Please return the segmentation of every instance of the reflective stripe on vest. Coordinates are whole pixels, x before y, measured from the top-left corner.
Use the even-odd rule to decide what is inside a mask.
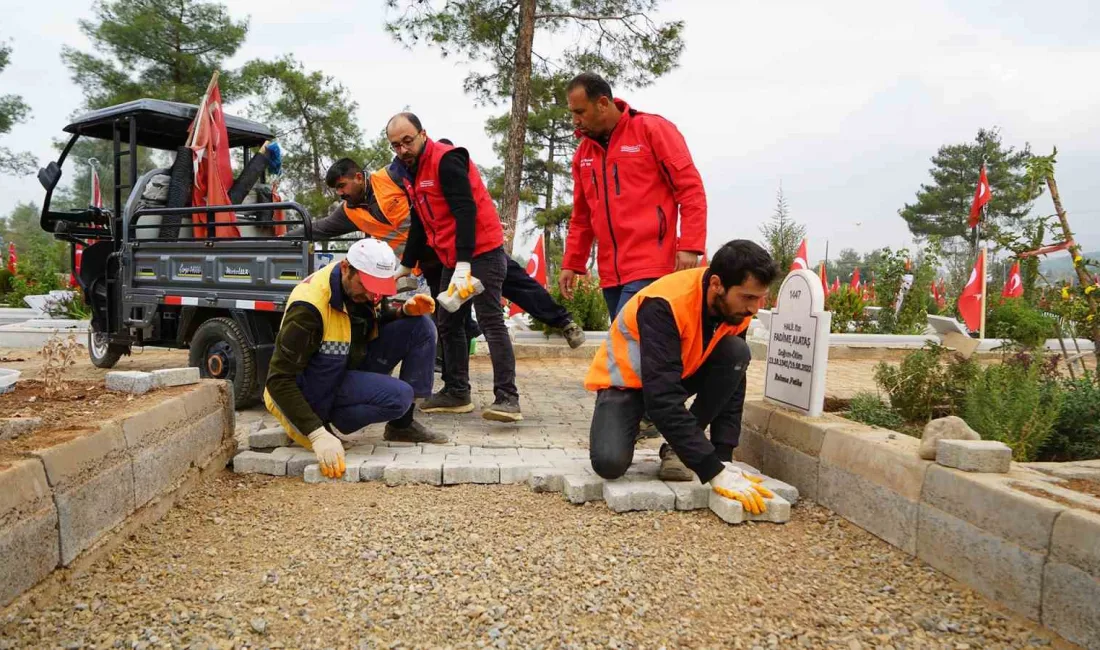
[[[631,298],[617,316],[612,324],[606,341],[601,344],[585,378],[585,387],[589,390],[598,390],[611,387],[637,389],[642,387],[641,372],[641,352],[637,321],[637,312],[643,300],[651,297],[665,299],[669,304],[681,335],[682,379],[693,375],[711,354],[720,340],[726,336],[739,334],[747,328],[751,319],[747,319],[737,326],[722,324],[717,327],[707,347],[703,350],[702,315],[704,295],[702,281],[707,269],[697,268],[667,275],[648,286]]]

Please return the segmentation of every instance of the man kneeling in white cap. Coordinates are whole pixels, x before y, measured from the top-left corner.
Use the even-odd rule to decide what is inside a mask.
[[[376,422],[387,422],[383,438],[393,441],[444,443],[448,438],[435,434],[413,419],[413,398],[431,396],[437,333],[431,317],[436,304],[429,295],[416,295],[398,307],[387,298],[397,293],[393,276],[398,262],[389,246],[375,239],[362,239],[351,246],[345,259],[320,269],[301,282],[290,295],[277,338],[264,393],[265,406],[280,421],[293,440],[316,454],[322,474],[333,479],[343,475],[345,468],[343,444],[330,430],[350,433]],[[399,362],[402,368],[398,379],[390,375]]]

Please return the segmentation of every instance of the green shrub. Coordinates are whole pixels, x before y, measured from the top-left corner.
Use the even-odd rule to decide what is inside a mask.
[[[984,439],[1000,440],[1012,448],[1014,460],[1030,461],[1035,459],[1039,450],[1051,435],[1058,420],[1063,398],[1062,390],[1056,382],[1043,380],[1043,362],[1036,359],[1030,362],[1012,361],[986,367],[971,385],[966,397],[963,419]]]
[[[596,277],[589,276],[579,276],[572,300],[563,297],[556,283],[551,287],[550,294],[555,301],[565,307],[570,313],[574,321],[586,331],[606,331],[610,325],[607,307]],[[544,331],[548,337],[553,333],[560,333],[559,328],[551,328],[539,321],[532,318],[531,330]]]
[[[961,409],[967,393],[967,385],[979,374],[975,361],[965,359],[934,343],[928,343],[923,349],[915,351],[906,356],[898,367],[880,361],[875,370],[876,384],[889,395],[891,405],[896,412],[908,422],[924,423],[933,418],[958,413]]]
[[[12,283],[11,285],[13,274],[5,268],[0,268],[0,295],[6,295],[12,290]]]
[[[88,319],[91,317],[91,307],[85,303],[82,293],[79,289],[74,289],[71,295],[61,300],[51,300],[47,305],[46,310],[52,318],[77,320]]]
[[[896,430],[902,426],[904,422],[900,415],[876,394],[864,391],[855,394],[850,401],[848,418],[865,424]]]
[[[7,297],[8,303],[19,308],[25,306],[23,298],[28,295],[46,294],[53,290],[63,289],[62,270],[57,261],[56,249],[51,246],[36,245],[31,247],[18,261],[15,275],[11,279],[11,290]]]
[[[1038,459],[1045,461],[1066,461],[1100,459],[1100,383],[1093,377],[1073,379],[1062,382],[1063,398],[1062,405],[1052,433],[1038,453]]]
[[[1040,311],[1032,307],[1023,298],[1007,298],[994,305],[988,314],[986,326],[987,335],[994,338],[1008,339],[1027,347],[1041,347],[1046,340],[1055,336],[1054,323]]]
[[[831,333],[848,333],[852,324],[858,332],[865,327],[867,320],[864,312],[867,305],[859,291],[853,290],[848,285],[841,285],[840,289],[831,293],[826,300],[825,309],[832,312]]]

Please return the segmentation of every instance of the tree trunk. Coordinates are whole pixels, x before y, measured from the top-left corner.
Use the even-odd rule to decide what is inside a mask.
[[[553,170],[556,142],[552,134],[548,140],[547,173],[547,180],[545,210],[548,215],[553,206],[554,192],[554,175]],[[553,270],[551,265],[549,252],[551,244],[551,225],[547,221],[544,226],[543,238],[544,242],[544,262],[547,273],[548,282],[557,277],[552,274]]]
[[[1075,241],[1068,222],[1068,217],[1062,205],[1053,172],[1047,174],[1046,180],[1063,232],[1064,240],[1072,243],[1068,250],[1073,260],[1073,266],[1082,289],[1089,287],[1094,283],[1089,276],[1083,264],[1078,261],[1080,257],[1080,247]],[[1094,345],[1094,354],[1100,362],[1100,312],[1096,297],[1090,292],[1085,294],[1089,305],[1089,315],[1091,334]]]
[[[536,0],[520,0],[519,25],[514,63],[513,90],[511,105],[511,117],[505,154],[501,219],[505,230],[505,251],[511,255],[516,230],[529,101],[532,66],[532,52],[535,23]]]

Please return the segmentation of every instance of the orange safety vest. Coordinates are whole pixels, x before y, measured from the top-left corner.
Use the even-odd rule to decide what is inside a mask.
[[[637,320],[637,312],[643,300],[649,297],[664,299],[669,303],[680,333],[681,347],[682,379],[694,374],[713,351],[720,340],[727,336],[739,334],[748,328],[751,319],[746,319],[739,325],[722,324],[717,327],[706,349],[703,349],[702,314],[705,293],[702,281],[707,267],[686,270],[667,275],[649,285],[631,298],[613,321],[607,339],[599,348],[585,378],[585,389],[598,390],[611,387],[641,389],[641,351]]]
[[[385,168],[371,173],[369,179],[376,203],[389,224],[380,221],[364,207],[349,207],[345,202],[344,209],[345,213],[358,229],[373,238],[381,240],[392,248],[398,256],[402,254],[408,238],[409,228],[411,224],[409,203],[405,191],[390,178]]]

